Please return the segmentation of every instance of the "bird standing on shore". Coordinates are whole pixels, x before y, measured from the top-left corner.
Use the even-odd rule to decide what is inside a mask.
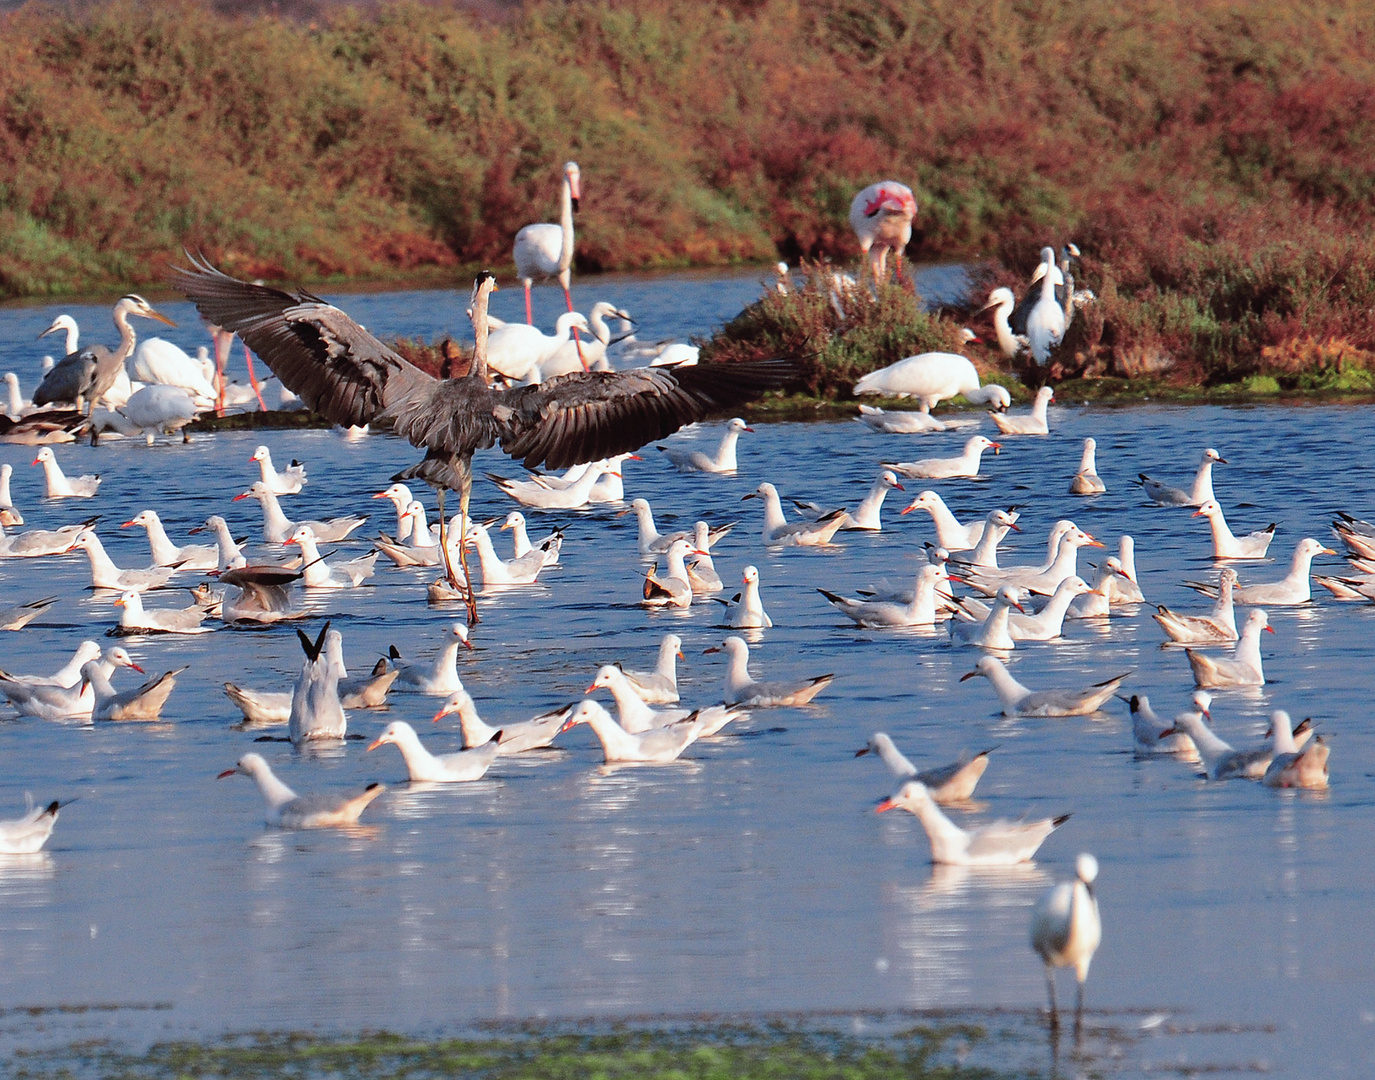
[[[236,280],[195,259],[192,269],[175,269],[171,279],[211,322],[237,333],[287,386],[333,423],[345,426],[389,423],[395,432],[426,451],[425,458],[395,479],[422,478],[441,494],[447,489],[460,492],[461,529],[467,526],[473,452],[496,444],[531,468],[557,469],[630,451],[693,422],[782,386],[795,376],[796,366],[788,360],[569,374],[537,385],[502,391],[488,385],[486,355],[488,298],[496,283],[489,272],[478,277],[474,291],[475,354],[467,376],[442,381],[416,368],[335,307],[307,293],[297,294]],[[470,623],[477,619],[475,599],[468,597]]]
[[[1075,880],[1055,884],[1041,899],[1034,910],[1031,929],[1031,945],[1045,963],[1050,1003],[1050,1024],[1052,1031],[1058,1030],[1059,1020],[1054,981],[1054,967],[1074,966],[1077,980],[1075,1032],[1077,1038],[1081,1030],[1084,987],[1094,953],[1101,941],[1101,920],[1093,885],[1098,872],[1097,859],[1086,853],[1077,857]]]

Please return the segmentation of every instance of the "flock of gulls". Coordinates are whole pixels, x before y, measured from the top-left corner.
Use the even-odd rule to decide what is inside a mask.
[[[723,424],[715,448],[655,441],[786,383],[796,374],[787,360],[748,365],[684,364],[595,372],[575,335],[570,371],[517,386],[487,365],[501,333],[486,313],[492,277],[479,277],[471,300],[476,346],[467,374],[444,381],[417,370],[335,306],[311,296],[238,281],[197,260],[173,277],[218,335],[238,336],[293,395],[340,426],[386,425],[423,451],[424,459],[366,495],[390,502],[390,528],[365,530],[367,514],[309,519],[311,482],[301,461],[281,467],[263,445],[249,459],[242,494],[260,508],[260,539],[235,540],[237,507],[227,503],[196,526],[204,542],[174,540],[152,506],[119,525],[100,516],[101,499],[118,477],[68,476],[50,445],[36,453],[49,506],[78,508],[67,526],[21,531],[25,506],[11,496],[9,465],[0,476],[0,558],[86,557],[94,590],[112,604],[111,644],[85,643],[53,674],[0,671],[0,692],[20,716],[96,723],[163,720],[185,666],[134,682],[121,669],[148,675],[116,640],[285,623],[303,649],[294,686],[224,685],[247,731],[283,728],[294,747],[353,738],[350,713],[384,708],[397,692],[433,696],[435,725],[454,717],[462,747],[452,750],[404,719],[388,722],[365,749],[395,748],[410,782],[466,783],[484,776],[507,756],[541,751],[582,723],[593,731],[606,763],[667,764],[760,709],[804,707],[832,684],[836,673],[766,680],[752,671],[750,645],[774,624],[760,567],[718,568],[711,550],[726,534],[753,532],[761,554],[838,545],[851,533],[881,532],[892,493],[930,529],[913,577],[845,594],[818,585],[817,605],[830,605],[836,619],[881,632],[924,628],[969,657],[962,681],[984,680],[1005,717],[1089,717],[1109,707],[1129,710],[1135,754],[1178,762],[1217,781],[1246,778],[1273,788],[1326,788],[1329,746],[1312,725],[1276,708],[1264,744],[1234,748],[1213,729],[1215,695],[1263,685],[1267,608],[1310,603],[1314,579],[1340,599],[1375,599],[1375,525],[1343,516],[1334,529],[1351,554],[1350,573],[1313,579],[1312,559],[1334,551],[1313,537],[1299,540],[1284,578],[1260,581],[1246,563],[1266,558],[1276,527],[1236,536],[1212,485],[1218,450],[1201,448],[1197,474],[1185,488],[1141,474],[1140,494],[1187,529],[1205,518],[1221,578],[1194,584],[1209,605],[1153,614],[1165,640],[1178,645],[1180,686],[1193,685],[1189,709],[1162,717],[1125,670],[1086,685],[1057,686],[1011,662],[1025,643],[1063,641],[1073,620],[1104,619],[1147,602],[1130,537],[1098,538],[1066,516],[1045,537],[1044,559],[1010,565],[998,546],[1019,527],[1023,506],[989,496],[983,515],[960,522],[940,492],[944,483],[982,477],[987,456],[1051,433],[1052,388],[1041,387],[1028,414],[1011,414],[1005,388],[983,384],[967,358],[942,352],[908,358],[862,379],[855,392],[916,400],[916,411],[860,407],[859,421],[880,434],[956,432],[983,423],[966,413],[931,414],[952,397],[987,406],[995,438],[971,431],[955,456],[875,455],[873,485],[853,507],[788,498],[764,480],[742,497],[759,505],[753,519],[661,533],[647,498],[625,499],[624,465],[633,459],[702,478],[768,472],[740,452],[752,428],[738,417]],[[719,696],[682,703],[676,678],[682,637],[663,635],[654,667],[638,670],[630,656],[588,672],[587,697],[529,718],[484,719],[459,675],[459,656],[481,632],[477,595],[533,585],[567,558],[562,530],[532,528],[532,518],[605,507],[634,517],[643,579],[606,584],[651,609],[710,608],[729,633],[705,652],[724,656]],[[884,732],[875,732],[858,754],[875,753],[897,785],[876,810],[907,810],[928,834],[932,862],[988,868],[1026,863],[1068,818],[980,820],[972,796],[993,760],[988,749],[943,766],[919,769]],[[458,611],[419,659],[392,651],[363,674],[350,674],[339,629],[311,624],[301,597],[387,586],[388,566],[433,569],[430,603]],[[1030,941],[1047,968],[1053,1023],[1058,1023],[1053,968],[1076,970],[1080,1016],[1085,978],[1101,936],[1093,855],[1081,854],[1074,879],[1056,885],[1035,908]],[[272,827],[351,826],[385,790],[296,792],[260,752],[246,752],[224,773],[254,780]],[[864,247],[879,275],[887,247],[900,254],[916,203],[888,182],[855,197],[863,224],[879,222]],[[489,483],[519,507],[489,522],[471,520],[472,455],[497,444],[529,470],[520,478],[489,472]],[[48,841],[62,805],[52,800],[0,825],[0,853],[33,853]],[[75,413],[100,408],[107,373],[99,356],[80,361],[65,401]],[[1091,499],[1107,490],[1089,437],[1076,473],[1053,482],[1066,499]],[[145,531],[149,565],[121,568],[102,543],[114,528]],[[128,317],[162,318],[144,300],[122,299],[120,371],[135,349]],[[0,613],[2,628],[20,631],[58,600],[46,597]],[[1064,284],[1050,248],[1032,290],[1053,303]],[[555,275],[567,291],[567,261],[542,269],[520,265],[523,281]],[[566,219],[578,200],[579,177],[572,163],[563,175]],[[321,548],[367,537],[368,552],[347,560]],[[1080,568],[1084,552],[1112,543],[1092,574]],[[189,606],[167,606],[176,585],[191,590]],[[433,525],[420,486],[440,494]],[[444,491],[460,493],[458,514],[444,512]],[[1048,477],[1036,497],[1053,497]]]

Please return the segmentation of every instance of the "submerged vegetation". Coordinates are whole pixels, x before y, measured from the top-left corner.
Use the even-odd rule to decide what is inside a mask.
[[[856,248],[845,218],[852,193],[880,176],[911,183],[921,204],[912,256],[989,259],[992,283],[1026,280],[1042,244],[1074,240],[1084,251],[1081,279],[1098,294],[1070,347],[1083,374],[1217,384],[1270,378],[1278,388],[1368,380],[1375,361],[1375,51],[1365,5],[1332,0],[1297,6],[1285,0],[1129,0],[1113,5],[934,3],[911,0],[725,0],[709,7],[683,0],[532,0],[496,19],[437,4],[387,3],[302,22],[270,14],[234,17],[188,0],[154,4],[117,0],[67,8],[34,4],[0,17],[0,295],[40,295],[151,284],[186,246],[241,275],[308,281],[453,274],[461,266],[509,267],[511,237],[522,224],[553,217],[558,164],[576,157],[585,177],[577,262],[582,271],[802,258],[850,261]],[[817,342],[816,390],[836,388],[883,352],[950,339],[938,320],[895,325],[880,294],[871,339]],[[756,318],[809,326],[824,312],[777,307]]]
[[[375,1080],[481,1077],[485,1080],[566,1080],[577,1076],[610,1080],[862,1080],[993,1080],[996,1072],[955,1063],[986,1035],[981,1028],[962,1024],[917,1027],[891,1037],[862,1039],[779,1024],[760,1027],[741,1025],[690,1026],[663,1030],[621,1029],[589,1033],[538,1029],[525,1034],[427,1040],[380,1033],[353,1039],[331,1039],[299,1034],[274,1034],[217,1043],[184,1042],[160,1044],[143,1054],[84,1043],[62,1052],[40,1051],[8,1062],[18,1080],[47,1080],[90,1074],[108,1080],[185,1080],[277,1078]]]

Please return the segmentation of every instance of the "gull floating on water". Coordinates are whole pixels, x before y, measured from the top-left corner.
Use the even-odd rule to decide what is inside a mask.
[[[120,569],[106,552],[94,529],[89,527],[82,530],[72,542],[72,547],[86,552],[90,565],[93,589],[112,589],[121,592],[128,590],[140,592],[165,585],[176,572],[175,567],[152,567],[145,569]]]
[[[286,724],[289,720],[294,691],[261,691],[245,688],[228,681],[224,685],[226,694],[242,712],[246,725]],[[341,677],[338,686],[339,701],[345,710],[379,708],[385,705],[389,691],[399,674],[398,669],[389,666],[386,659],[380,659],[368,675],[355,677]]]
[[[729,659],[729,666],[724,684],[723,699],[726,704],[761,707],[780,706],[795,706],[807,704],[834,680],[834,673],[793,682],[778,681],[768,682],[755,681],[748,673],[749,647],[743,638],[732,636],[725,639],[722,646],[707,648],[704,653],[715,653],[725,650]]]
[[[931,798],[938,803],[964,803],[971,798],[979,781],[987,769],[990,749],[973,756],[962,755],[960,760],[950,764],[919,772],[915,765],[899,751],[890,736],[881,731],[873,735],[864,746],[855,752],[856,757],[875,752],[896,778],[903,781],[916,780],[923,784]]]
[[[266,823],[270,826],[292,829],[335,827],[355,825],[365,808],[386,790],[384,785],[372,783],[359,795],[316,794],[298,795],[275,775],[265,760],[258,753],[248,753],[238,760],[236,767],[219,774],[219,779],[238,774],[247,775],[255,781],[267,805]]]
[[[694,552],[690,555],[686,564],[689,582],[695,595],[705,595],[723,590],[724,584],[715,567],[713,558],[710,554],[710,528],[707,522],[699,520],[696,524],[693,536]]]
[[[918,818],[927,834],[934,863],[967,866],[1011,866],[1030,861],[1046,838],[1071,815],[1033,821],[1014,821],[999,820],[973,830],[965,830],[956,825],[939,809],[923,783],[910,779],[895,794],[879,803],[876,809],[879,814],[895,808],[906,810]]]
[[[108,679],[118,665],[144,673],[123,648],[113,647],[96,651],[99,661],[90,659],[90,647],[95,643],[84,643],[73,659],[84,656],[74,682],[58,684],[29,682],[0,670],[0,691],[21,714],[49,720],[91,717],[95,704],[95,694],[86,675],[86,665],[98,661],[100,673]],[[65,668],[57,677],[64,677]]]
[[[754,491],[742,497],[742,501],[757,498],[761,499],[764,505],[763,541],[767,546],[823,546],[831,544],[834,536],[844,523],[846,511],[837,509],[815,520],[788,522],[784,516],[777,488],[772,483],[764,482]]]
[[[1133,725],[1134,749],[1137,755],[1171,754],[1187,761],[1199,761],[1198,751],[1191,738],[1182,731],[1163,739],[1162,733],[1179,726],[1177,721],[1165,721],[1154,712],[1147,694],[1126,696],[1117,695],[1128,703]],[[1211,703],[1211,695],[1205,690],[1195,690],[1192,699],[1195,710],[1206,716]]]
[[[937,419],[926,412],[911,410],[888,411],[877,407],[860,404],[859,409],[860,414],[856,419],[878,432],[889,434],[926,434],[950,430],[950,425]]]
[[[104,666],[98,661],[90,661],[81,669],[84,682],[90,684],[94,697],[92,716],[93,721],[155,721],[160,719],[162,710],[176,684],[176,677],[188,668],[184,666],[150,679],[138,687],[127,691],[117,691],[104,673]]]
[[[817,589],[830,603],[860,626],[873,628],[892,627],[931,626],[942,616],[937,605],[937,595],[942,576],[940,568],[929,563],[919,567],[911,601],[905,604],[887,600],[844,597],[824,589]]]
[[[975,548],[983,537],[987,523],[987,518],[961,525],[936,491],[924,490],[901,513],[905,515],[915,509],[924,509],[930,513],[935,527],[939,546],[950,552],[966,551]],[[1017,515],[1014,510],[1008,510],[1015,523]]]
[[[259,480],[253,484],[249,490],[234,497],[235,502],[249,497],[259,501],[264,516],[263,535],[267,543],[284,544],[300,525],[308,525],[318,541],[328,543],[340,542],[366,522],[366,517],[354,516],[337,517],[321,521],[309,520],[296,522],[288,519],[282,511],[276,495]]]
[[[1216,657],[1186,649],[1197,687],[1213,689],[1265,685],[1265,680],[1259,641],[1262,630],[1274,633],[1264,609],[1253,609],[1248,616],[1232,655],[1228,657]]]
[[[648,704],[669,704],[678,702],[679,696],[677,686],[676,661],[684,658],[681,651],[682,641],[678,635],[670,633],[665,635],[661,642],[655,669],[648,672],[622,669],[627,681],[638,696]]]
[[[454,713],[458,713],[465,747],[470,750],[484,745],[496,738],[498,754],[514,754],[547,747],[560,732],[573,706],[568,705],[524,721],[504,723],[500,728],[495,728],[483,721],[479,715],[475,703],[466,690],[460,689],[449,696],[434,717],[434,722]]]
[[[1211,499],[1204,502],[1192,516],[1197,517],[1202,516],[1207,518],[1211,528],[1214,558],[1237,560],[1264,559],[1278,525],[1272,521],[1265,529],[1239,537],[1233,534],[1218,503]]]
[[[1087,436],[1083,442],[1083,452],[1078,470],[1070,482],[1069,493],[1075,495],[1092,495],[1105,493],[1107,489],[1105,484],[1096,472],[1096,439]]]
[[[1213,644],[1235,642],[1239,636],[1235,620],[1234,597],[1237,575],[1234,569],[1225,568],[1220,575],[1216,603],[1208,615],[1185,615],[1174,612],[1162,605],[1157,607],[1157,613],[1153,617],[1173,642],[1184,644]]]
[[[1281,718],[1272,713],[1272,739],[1270,744],[1240,752],[1216,735],[1204,719],[1200,711],[1181,713],[1176,719],[1175,725],[1163,732],[1161,738],[1168,738],[1182,732],[1192,739],[1197,749],[1206,775],[1211,780],[1244,779],[1261,779],[1277,753],[1294,753],[1296,749],[1287,712]]]
[[[1212,467],[1215,462],[1223,464],[1229,463],[1214,448],[1206,448],[1203,452],[1201,463],[1191,490],[1187,492],[1154,480],[1143,473],[1138,475],[1138,482],[1147,498],[1158,504],[1167,506],[1198,507],[1204,503],[1215,499],[1212,482]]]
[[[680,472],[733,473],[737,470],[737,441],[742,433],[753,433],[753,429],[749,427],[743,419],[735,418],[727,423],[720,443],[714,456],[709,456],[701,451],[669,446],[657,447]]]
[[[477,780],[484,776],[498,756],[498,744],[502,734],[499,730],[483,745],[453,753],[435,755],[425,748],[413,727],[404,721],[394,721],[366,748],[371,751],[387,744],[396,745],[402,756],[411,782],[468,782]]]
[[[258,445],[249,462],[257,462],[260,468],[261,482],[275,495],[287,495],[299,493],[307,482],[305,466],[301,462],[293,460],[288,468],[278,471],[273,464],[269,448],[265,445]]]
[[[48,597],[9,607],[0,608],[0,630],[19,631],[29,624],[35,618],[51,609],[57,601],[58,597]]]
[[[642,603],[649,606],[689,608],[693,599],[693,589],[684,560],[687,555],[695,550],[692,541],[680,537],[672,542],[664,553],[666,572],[660,576],[653,567],[647,572],[642,589]]]
[[[1311,585],[1310,578],[1312,561],[1318,554],[1335,554],[1334,549],[1327,548],[1314,538],[1303,538],[1296,546],[1291,562],[1289,573],[1280,581],[1250,585],[1237,585],[1234,590],[1234,601],[1243,604],[1264,604],[1268,606],[1289,606],[1307,603],[1311,598]],[[1206,595],[1215,596],[1217,591],[1214,587],[1188,581],[1187,584]]]
[[[744,568],[742,579],[742,591],[731,615],[729,625],[736,629],[767,629],[775,625],[763,607],[760,591],[760,579],[758,569],[751,564]]]
[[[433,695],[448,695],[463,689],[457,670],[457,657],[460,646],[472,649],[468,627],[460,622],[453,622],[450,629],[451,636],[431,664],[425,665],[403,660],[393,645],[392,662],[399,670],[398,683],[401,688]]]
[[[184,609],[145,609],[140,594],[133,590],[126,590],[114,603],[121,608],[119,632],[137,634],[157,633],[180,634],[197,634],[210,632],[213,628],[202,625],[208,613],[206,609],[195,604]]]
[[[930,458],[904,463],[882,463],[883,467],[907,477],[929,479],[973,478],[979,475],[981,458],[984,451],[991,448],[996,454],[1000,452],[1001,445],[977,434],[967,441],[963,452],[960,456],[952,458]]]
[[[379,552],[375,550],[360,558],[328,564],[319,552],[317,535],[309,524],[299,523],[284,543],[299,545],[302,551],[303,563],[302,567],[303,585],[309,589],[344,589],[357,587],[374,574]]]
[[[1055,884],[1038,902],[1033,911],[1030,938],[1032,947],[1045,964],[1050,1009],[1050,1026],[1053,1031],[1059,1028],[1059,1017],[1055,990],[1054,971],[1055,967],[1073,967],[1077,982],[1075,1025],[1076,1036],[1081,1031],[1085,984],[1093,956],[1101,941],[1101,921],[1094,885],[1098,872],[1098,862],[1091,854],[1079,854],[1076,863],[1076,877],[1072,880]]]
[[[1054,400],[1054,390],[1048,386],[1042,386],[1036,393],[1029,415],[1024,416],[993,412],[988,414],[1003,435],[1045,435],[1049,433],[1047,409],[1050,402]]]
[[[1007,630],[1012,642],[1057,640],[1062,637],[1063,623],[1071,604],[1076,598],[1093,592],[1089,585],[1076,575],[1071,575],[1060,582],[1044,607],[1036,614],[1008,614]],[[970,622],[991,617],[992,609],[986,604],[971,598],[963,600],[956,616]],[[1011,591],[1005,586],[1003,591]]]
[[[169,566],[185,571],[201,571],[218,569],[220,565],[220,554],[218,546],[204,545],[176,546],[169,538],[158,514],[152,510],[144,510],[123,524],[121,528],[138,526],[144,528],[148,535],[154,566]]]
[[[703,725],[696,717],[662,728],[655,728],[636,734],[626,732],[600,704],[589,698],[583,698],[559,730],[566,731],[581,723],[589,724],[602,746],[606,763],[636,762],[660,764],[674,761],[699,737]]]
[[[1320,736],[1315,737],[1309,742],[1292,750],[1281,750],[1278,729],[1282,724],[1287,730],[1291,722],[1287,712],[1276,710],[1272,715],[1272,727],[1276,743],[1276,753],[1261,779],[1265,786],[1281,788],[1326,789],[1329,785],[1329,749]]]
[[[949,626],[952,643],[1004,651],[1015,649],[1015,641],[1009,630],[1010,612],[1013,608],[1020,612],[1026,612],[1018,600],[1017,590],[1005,585],[998,589],[992,606],[981,621],[975,622],[952,621]]]
[[[290,589],[292,584],[301,578],[301,572],[278,566],[245,566],[222,572],[219,579],[222,583],[233,587],[237,593],[226,595],[222,608],[222,618],[226,623],[251,622],[266,624],[305,617],[308,613],[294,606]]]
[[[55,800],[44,806],[30,806],[21,818],[0,821],[0,855],[26,855],[38,853],[50,838],[62,804]]]
[[[343,677],[342,636],[326,622],[314,643],[298,628],[297,635],[306,657],[294,689],[288,721],[288,737],[295,746],[307,741],[344,739],[347,732],[347,715],[339,698],[339,681]]]
[[[1006,666],[996,657],[984,656],[976,663],[975,670],[962,676],[960,682],[979,676],[988,678],[999,698],[1004,716],[1043,717],[1063,717],[1094,714],[1108,700],[1131,673],[1127,673],[1082,689],[1057,689],[1033,691],[1018,682],[1007,670]]]
[[[97,475],[86,475],[72,478],[66,477],[58,464],[52,450],[45,446],[39,450],[32,465],[43,465],[46,487],[46,497],[50,499],[73,498],[89,498],[95,495],[101,483],[101,477]]]

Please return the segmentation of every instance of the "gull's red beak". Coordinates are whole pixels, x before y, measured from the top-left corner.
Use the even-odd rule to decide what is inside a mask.
[[[237,769],[228,769],[217,775],[216,779],[222,779],[236,774]]]

